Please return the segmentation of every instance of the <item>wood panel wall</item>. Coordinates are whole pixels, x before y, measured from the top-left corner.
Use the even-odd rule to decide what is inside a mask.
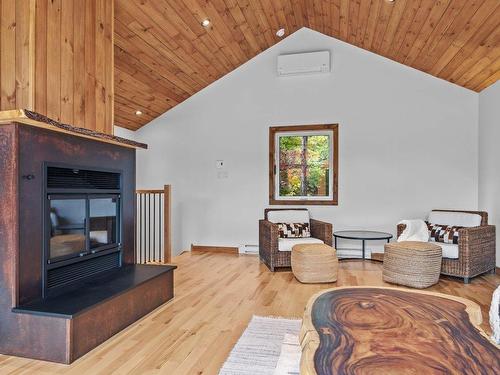
[[[116,100],[115,117],[117,125],[136,130],[281,40],[275,33],[284,27],[286,37],[304,26],[356,46],[478,92],[500,79],[500,0],[317,0],[115,0],[115,80]],[[208,27],[201,26],[204,19],[211,20]],[[140,117],[133,114],[138,108],[144,113]]]
[[[0,110],[7,110],[21,108],[32,108],[34,101],[33,81],[34,77],[34,14],[35,0],[26,0],[22,1],[8,0],[0,0]]]
[[[113,32],[114,2],[109,0],[0,0],[1,6],[0,30],[1,110],[28,108],[61,122],[110,134],[113,132],[114,91],[113,74],[114,65]]]

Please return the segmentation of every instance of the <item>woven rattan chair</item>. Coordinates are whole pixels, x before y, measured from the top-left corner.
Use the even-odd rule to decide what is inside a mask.
[[[259,256],[263,263],[274,273],[276,267],[291,267],[291,251],[279,251],[278,248],[279,236],[278,225],[269,221],[268,220],[268,211],[287,210],[308,210],[300,208],[298,209],[265,209],[264,214],[264,219],[259,221]],[[331,246],[333,237],[333,228],[332,224],[324,222],[318,220],[310,219],[310,229],[312,237],[322,240],[324,244]]]
[[[459,241],[458,245],[459,251],[459,255],[458,259],[443,258],[442,263],[441,274],[446,275],[463,278],[464,283],[469,283],[471,278],[487,272],[495,272],[495,260],[496,244],[495,225],[488,225],[488,216],[487,212],[481,211],[440,210],[432,210],[436,211],[466,213],[473,213],[481,216],[481,222],[480,226],[463,228],[459,230]],[[397,227],[398,238],[406,227],[400,223]],[[435,223],[438,224],[447,224],[445,223]]]

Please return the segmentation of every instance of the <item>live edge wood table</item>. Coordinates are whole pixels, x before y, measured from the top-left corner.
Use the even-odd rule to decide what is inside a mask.
[[[323,291],[313,296],[307,305],[300,335],[302,350],[301,375],[382,374],[500,374],[500,350],[479,327],[482,321],[480,307],[472,301],[439,293],[375,287],[342,287]]]

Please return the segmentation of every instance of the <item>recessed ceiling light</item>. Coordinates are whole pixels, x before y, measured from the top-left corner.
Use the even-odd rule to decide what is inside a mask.
[[[276,32],[276,35],[281,38],[282,37],[285,35],[285,30],[286,29],[282,28],[280,29]]]
[[[386,2],[392,3],[396,1],[394,0],[386,0]]]
[[[137,111],[136,109],[135,114],[138,116],[142,115],[142,111],[138,110]]]
[[[208,19],[204,19],[201,23],[202,26],[204,27],[208,27],[210,24],[210,20]]]

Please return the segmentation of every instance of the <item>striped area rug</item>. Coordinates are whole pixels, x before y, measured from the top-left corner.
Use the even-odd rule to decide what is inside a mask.
[[[290,319],[267,317],[253,316],[248,326],[234,347],[219,373],[219,375],[273,375],[279,360],[282,346],[286,334],[298,336],[301,325],[301,319]]]

